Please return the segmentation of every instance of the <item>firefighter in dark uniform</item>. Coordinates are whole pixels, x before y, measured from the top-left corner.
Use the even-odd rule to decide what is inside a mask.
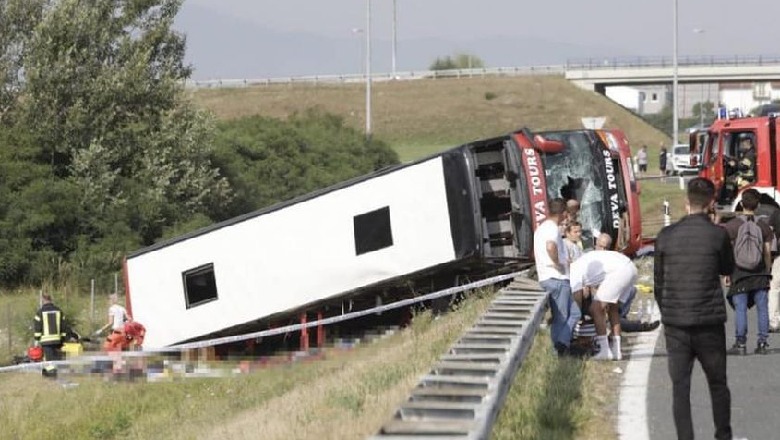
[[[752,140],[749,135],[743,134],[740,140],[738,161],[737,166],[737,186],[741,188],[756,181],[756,151]]]
[[[739,135],[739,142],[738,146],[737,157],[727,158],[725,165],[725,170],[726,180],[725,182],[726,200],[732,200],[739,190],[755,182],[756,178],[756,151],[750,134],[744,133]]]
[[[44,377],[57,378],[57,367],[53,362],[61,359],[61,351],[67,332],[62,311],[52,303],[51,295],[45,294],[42,297],[42,305],[34,317],[34,338],[42,346],[44,355],[44,366],[42,373]]]

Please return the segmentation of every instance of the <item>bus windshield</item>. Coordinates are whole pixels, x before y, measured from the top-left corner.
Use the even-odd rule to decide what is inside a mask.
[[[603,232],[609,233],[616,240],[618,233],[622,214],[626,212],[626,198],[621,171],[619,157],[613,157],[611,153],[594,134],[588,131],[568,131],[564,132],[546,132],[542,134],[547,139],[561,141],[566,147],[559,153],[542,153],[546,177],[548,198],[576,199],[580,202],[581,208],[578,219],[583,228],[582,240],[585,248],[592,248],[596,237]]]

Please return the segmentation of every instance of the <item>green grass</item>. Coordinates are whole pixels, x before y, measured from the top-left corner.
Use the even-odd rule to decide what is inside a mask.
[[[373,344],[366,344],[350,351],[328,349],[323,360],[281,365],[223,379],[190,379],[158,383],[107,382],[92,376],[71,378],[80,386],[65,389],[32,373],[0,373],[0,439],[30,438],[43,439],[71,438],[75,439],[218,438],[256,438],[261,431],[264,439],[362,439],[374,433],[389,419],[419,378],[444,351],[486,308],[493,296],[484,292],[473,295],[455,312],[434,321],[427,312],[416,316],[410,328]],[[603,363],[591,363],[567,359],[560,360],[552,355],[548,334],[542,333],[536,339],[535,346],[514,383],[493,438],[614,438],[611,426],[592,415],[606,409],[613,398],[595,378],[608,373]],[[46,424],[34,414],[46,414]]]
[[[628,111],[601,95],[580,89],[559,76],[533,76],[535,77],[475,78],[381,82],[374,85],[372,124],[374,136],[387,142],[400,153],[404,161],[474,140],[500,135],[526,126],[535,131],[582,128],[581,117],[606,116],[606,128],[619,128],[625,131],[635,150],[645,143],[649,148],[651,165],[657,164],[658,143],[670,144],[668,137]],[[347,124],[361,131],[365,128],[364,89],[361,84],[327,85],[296,84],[251,87],[236,89],[205,89],[192,92],[196,104],[213,112],[220,120],[252,115],[260,115],[283,118],[310,108],[319,108],[343,117]]]
[[[224,379],[190,379],[167,383],[126,383],[106,382],[94,377],[76,377],[79,387],[64,389],[36,374],[24,373],[0,374],[0,427],[0,439],[26,438],[47,439],[63,438],[193,438],[204,437],[237,438],[257,438],[257,432],[267,432],[265,438],[317,438],[318,433],[350,429],[357,430],[351,434],[332,438],[364,438],[377,430],[419,377],[456,337],[466,329],[487,306],[492,295],[478,292],[465,302],[457,313],[451,313],[436,322],[426,313],[417,316],[410,329],[373,344],[367,344],[352,351],[328,350],[324,360],[283,365]],[[252,434],[244,434],[246,423],[267,425],[259,431],[251,429]],[[37,414],[46,414],[46,423],[42,423]]]
[[[648,237],[654,237],[663,226],[664,218],[664,200],[669,201],[671,221],[674,222],[678,220],[686,214],[685,205],[685,191],[680,189],[679,185],[679,181],[677,177],[667,177],[665,182],[658,179],[644,180],[640,180],[640,205],[643,229],[643,236]]]
[[[609,411],[617,398],[617,381],[621,378],[610,371],[617,365],[610,362],[592,362],[569,358],[558,358],[553,353],[548,333],[544,331],[538,334],[532,348],[515,379],[494,427],[491,438],[495,440],[576,439],[588,440],[592,439],[607,440],[616,438],[613,423],[615,416]]]
[[[0,366],[9,365],[12,361],[13,357],[23,355],[33,341],[31,329],[34,315],[38,307],[40,289],[29,288],[12,291],[0,292]],[[62,309],[67,319],[72,322],[73,329],[86,338],[105,323],[107,310],[109,305],[108,293],[96,294],[94,317],[90,312],[90,297],[75,290],[66,288],[60,289],[45,288],[46,292],[52,293],[55,304]]]

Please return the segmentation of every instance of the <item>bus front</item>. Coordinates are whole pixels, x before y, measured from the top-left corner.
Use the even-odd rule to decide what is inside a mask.
[[[634,254],[641,246],[641,217],[638,198],[639,190],[633,171],[629,146],[625,136],[620,130],[571,130],[538,133],[542,138],[561,142],[564,146],[558,151],[544,151],[542,157],[547,184],[547,198],[577,199],[581,204],[579,220],[583,227],[583,244],[588,248],[592,248],[598,235],[605,232],[613,238],[614,249],[629,255]]]

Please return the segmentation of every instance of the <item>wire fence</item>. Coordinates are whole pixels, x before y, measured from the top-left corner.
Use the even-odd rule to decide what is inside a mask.
[[[75,288],[70,286],[56,289],[42,288],[37,291],[0,293],[0,365],[8,364],[17,356],[24,356],[25,350],[33,341],[33,333],[32,326],[34,313],[40,305],[42,293],[52,293],[55,304],[63,310],[65,316],[73,326],[73,330],[85,337],[90,335],[105,322],[109,295],[123,291],[119,273],[108,276],[91,279],[88,285]]]

